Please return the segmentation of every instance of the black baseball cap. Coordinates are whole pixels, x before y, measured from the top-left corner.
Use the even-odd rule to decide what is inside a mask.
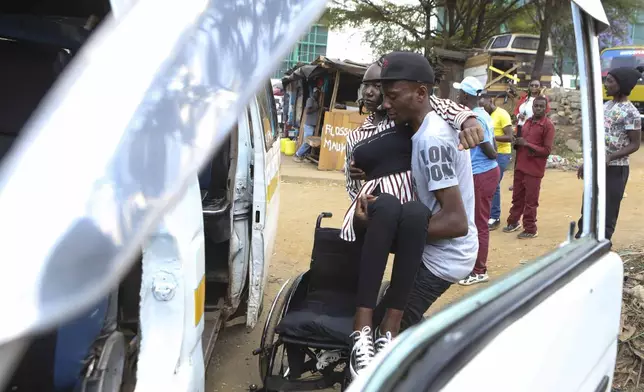
[[[423,56],[417,53],[409,52],[392,52],[383,57],[383,62],[380,79],[382,81],[394,81],[403,80],[431,84],[435,84],[435,74],[428,60]]]

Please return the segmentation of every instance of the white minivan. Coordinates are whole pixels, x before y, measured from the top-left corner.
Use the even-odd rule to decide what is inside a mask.
[[[261,315],[264,290],[277,230],[280,186],[279,126],[269,73],[245,57],[247,69],[251,64],[265,74],[260,90],[251,89],[248,98],[242,84],[239,95],[223,88],[227,71],[199,61],[231,48],[232,42],[203,47],[204,39],[214,37],[213,10],[204,10],[197,2],[167,3],[144,2],[119,16],[107,0],[84,1],[74,0],[41,2],[32,0],[0,4],[0,82],[4,99],[0,101],[0,206],[5,224],[14,219],[11,232],[3,231],[3,249],[13,255],[4,275],[18,274],[0,309],[6,315],[0,328],[0,358],[11,358],[14,350],[25,351],[14,372],[0,375],[0,387],[10,391],[71,391],[168,390],[204,391],[204,376],[219,332],[224,325],[243,324],[253,329]],[[145,55],[130,48],[144,48],[135,42],[155,43],[146,34],[155,30],[166,46],[147,47]],[[270,26],[273,16],[246,5],[265,24],[255,23],[255,28]],[[139,247],[123,248],[142,231],[152,232]],[[153,20],[135,34],[127,27],[138,19]],[[38,334],[34,341],[15,339],[23,330]],[[206,165],[194,166],[208,156],[211,144],[219,146]],[[82,301],[108,291],[110,283],[111,294],[89,304]],[[20,206],[6,211],[15,201],[31,206],[25,213]],[[144,218],[153,211],[166,211],[154,220]],[[155,8],[155,18],[145,18],[147,7]],[[269,47],[282,41],[280,36],[264,43]],[[239,99],[249,103],[241,110],[234,105]],[[163,18],[172,15],[173,24],[163,26]],[[203,18],[197,21],[189,17],[190,11]],[[172,197],[178,185],[186,190]],[[182,27],[191,30],[191,35],[180,34]],[[12,200],[11,187],[21,197]],[[15,175],[21,169],[32,175]],[[289,35],[288,23],[281,31]],[[72,321],[64,314],[76,313]],[[36,162],[35,173],[28,167]],[[123,1],[110,2],[125,7]]]

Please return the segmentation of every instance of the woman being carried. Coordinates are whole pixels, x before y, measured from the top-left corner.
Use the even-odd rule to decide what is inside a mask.
[[[419,266],[427,238],[427,227],[431,213],[427,207],[416,200],[412,183],[411,168],[412,134],[406,125],[397,125],[387,117],[387,113],[379,109],[383,99],[379,81],[381,66],[380,61],[368,67],[363,79],[363,104],[371,113],[361,126],[347,136],[346,163],[347,191],[352,202],[343,220],[341,238],[347,241],[360,241],[362,249],[359,270],[357,301],[350,368],[354,377],[368,365],[377,352],[382,351],[400,331],[403,312]],[[430,100],[435,111],[456,129],[469,128],[462,136],[469,135],[470,139],[482,140],[480,128],[473,112],[451,101],[430,96]],[[375,344],[372,332],[373,316],[380,287],[390,251],[395,253],[391,284],[384,299],[385,314],[375,333]],[[471,141],[462,143],[467,147],[475,146]]]

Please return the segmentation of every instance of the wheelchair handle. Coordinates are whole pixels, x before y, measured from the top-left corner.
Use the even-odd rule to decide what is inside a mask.
[[[320,228],[322,219],[325,218],[330,218],[334,215],[330,212],[322,212],[318,217],[316,223],[316,229]]]

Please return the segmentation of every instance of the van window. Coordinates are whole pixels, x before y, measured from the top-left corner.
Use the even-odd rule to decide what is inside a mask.
[[[497,37],[491,47],[491,49],[493,49],[506,48],[510,42],[510,41],[512,37],[511,35],[504,35],[506,36],[501,36]]]
[[[511,47],[515,49],[530,50],[538,50],[540,39],[533,37],[515,37]]]
[[[270,88],[270,84],[267,84],[263,90],[257,94],[257,98],[264,135],[265,147],[267,151],[272,145],[277,136],[277,124],[274,101],[272,94],[272,88]]]
[[[485,49],[489,49],[492,45],[493,42],[495,38],[494,37],[489,39],[485,46]]]
[[[254,148],[254,138],[253,125],[250,107],[248,108],[247,109],[247,113],[246,113],[248,124],[249,129],[250,137],[251,148]]]

